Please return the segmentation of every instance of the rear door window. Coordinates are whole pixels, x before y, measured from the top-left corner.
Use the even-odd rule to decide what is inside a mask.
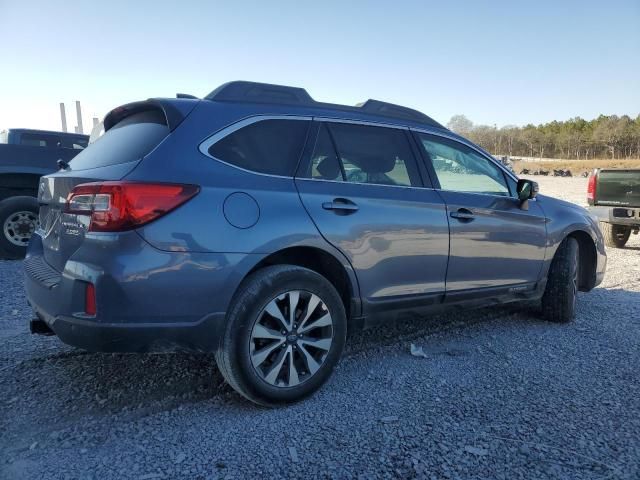
[[[110,129],[87,148],[83,150],[69,162],[72,170],[79,170],[95,168],[130,162],[140,159],[152,151],[170,132],[164,114],[159,109],[136,113],[127,117]]]
[[[208,153],[213,157],[231,165],[258,173],[285,176],[293,176],[296,167],[304,145],[310,121],[300,120],[273,119],[258,121],[237,130],[231,133],[209,147]]]
[[[309,167],[310,171],[307,174],[308,177],[321,180],[345,180],[345,176],[335,150],[334,145],[326,125],[322,124],[319,131]]]
[[[327,130],[326,136],[335,146],[339,162],[338,167],[340,174],[337,178],[348,182],[384,185],[407,186],[421,186],[422,184],[415,159],[412,152],[406,133],[401,129],[354,124],[327,122],[325,126]],[[333,161],[331,156],[324,152],[329,149],[330,142],[323,139],[323,130],[321,130],[318,142],[312,160],[312,165],[317,162],[316,170],[320,175],[331,176],[335,174],[336,167],[331,165]],[[317,178],[312,170],[312,178]],[[318,144],[321,148],[318,152]]]

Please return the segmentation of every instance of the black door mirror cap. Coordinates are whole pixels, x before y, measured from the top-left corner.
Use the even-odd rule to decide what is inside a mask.
[[[516,191],[518,199],[522,201],[534,198],[536,197],[539,191],[538,183],[527,179],[519,179],[517,185]]]
[[[524,179],[519,179],[517,185],[517,196],[520,203],[520,208],[524,210],[528,210],[529,206],[529,199],[532,199],[536,197],[539,191],[538,183],[530,180]]]

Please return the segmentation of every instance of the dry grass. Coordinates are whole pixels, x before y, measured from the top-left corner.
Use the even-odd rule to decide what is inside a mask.
[[[518,173],[525,168],[531,171],[542,170],[553,172],[554,169],[559,170],[570,170],[574,176],[584,172],[588,172],[596,168],[636,169],[640,169],[640,159],[630,160],[610,160],[605,159],[597,160],[567,160],[559,159],[555,161],[536,162],[534,161],[528,162],[518,161],[514,161],[514,171]]]

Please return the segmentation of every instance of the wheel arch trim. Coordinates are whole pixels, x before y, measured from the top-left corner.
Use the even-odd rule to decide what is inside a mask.
[[[269,265],[282,264],[288,264],[300,266],[317,272],[329,280],[336,288],[342,299],[349,319],[361,317],[362,313],[362,305],[358,280],[355,271],[349,261],[337,250],[329,246],[323,245],[297,244],[280,248],[262,256],[245,274],[242,281],[248,276],[259,269]],[[333,282],[341,276],[345,285],[337,284]],[[346,291],[340,287],[348,287]]]

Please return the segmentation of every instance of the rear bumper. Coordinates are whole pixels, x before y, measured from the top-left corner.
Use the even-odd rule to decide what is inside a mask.
[[[262,256],[245,254],[170,252],[158,250],[150,245],[134,232],[128,232],[119,238],[107,238],[103,245],[95,245],[100,239],[88,240],[67,261],[62,272],[55,271],[46,261],[39,232],[33,235],[24,264],[27,299],[37,315],[64,343],[91,351],[112,352],[160,352],[185,350],[203,352],[215,351],[224,325],[225,313],[237,287],[246,274]],[[95,285],[97,314],[91,317],[84,313],[87,283]]]
[[[218,313],[209,315],[200,321],[189,324],[180,323],[168,324],[151,324],[147,323],[133,324],[108,324],[66,316],[51,317],[37,307],[33,306],[37,316],[47,324],[64,343],[93,352],[163,352],[178,351],[211,352],[217,348],[220,333],[224,326],[224,313]]]
[[[601,206],[591,206],[587,208],[591,214],[598,218],[599,221],[616,225],[636,226],[640,226],[640,208],[631,207]]]

